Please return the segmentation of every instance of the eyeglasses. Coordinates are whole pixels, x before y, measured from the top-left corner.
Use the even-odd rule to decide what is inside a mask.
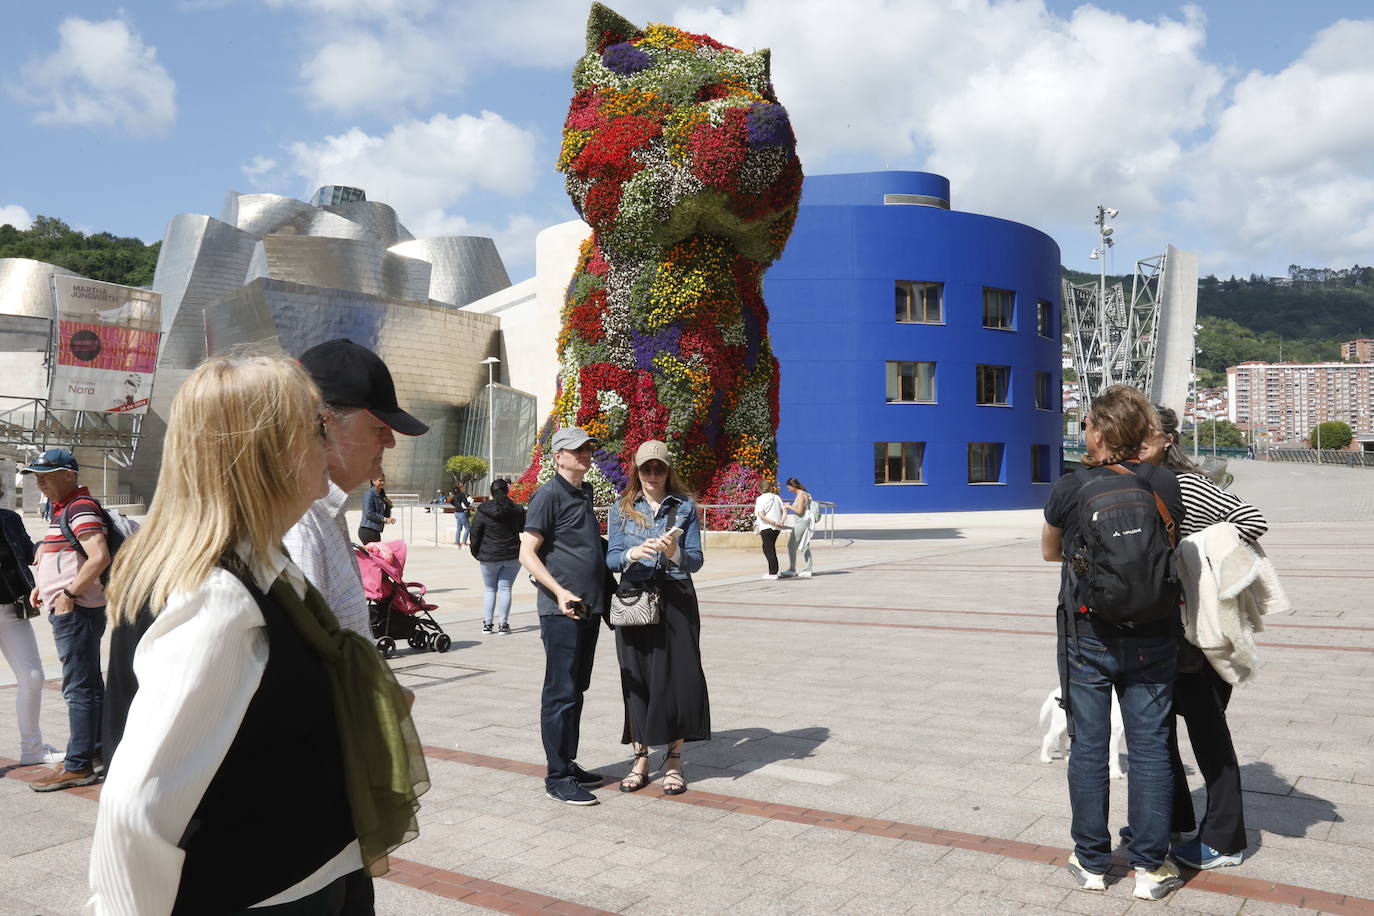
[[[666,475],[668,471],[668,466],[660,464],[656,463],[647,463],[639,468],[639,472],[641,476],[647,475],[654,476]]]

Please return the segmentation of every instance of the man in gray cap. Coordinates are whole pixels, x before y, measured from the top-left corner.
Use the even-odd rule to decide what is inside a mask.
[[[588,789],[602,785],[604,778],[575,764],[584,694],[590,683],[598,632],[598,617],[605,612],[607,567],[599,525],[593,510],[593,488],[584,480],[599,442],[579,428],[571,427],[555,431],[550,442],[557,473],[538,489],[529,501],[520,552],[521,563],[537,584],[541,636],[546,652],[546,668],[541,703],[541,731],[547,759],[546,793],[551,799],[574,805],[596,805],[597,799]]]

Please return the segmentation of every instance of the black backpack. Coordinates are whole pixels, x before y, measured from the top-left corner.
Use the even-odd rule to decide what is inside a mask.
[[[1126,629],[1156,625],[1178,615],[1180,590],[1174,555],[1177,540],[1175,524],[1161,497],[1143,480],[1129,469],[1107,464],[1113,475],[1094,475],[1082,485],[1078,497],[1078,544],[1069,562],[1076,582],[1075,595],[1080,611],[1087,611],[1106,624]]]
[[[99,577],[102,585],[108,585],[110,574],[117,551],[132,534],[138,530],[139,525],[117,510],[108,510],[97,500],[92,497],[78,497],[92,503],[105,524],[105,535],[109,562]],[[88,555],[75,535],[67,518],[69,506],[56,519],[62,535],[77,553],[84,558]]]

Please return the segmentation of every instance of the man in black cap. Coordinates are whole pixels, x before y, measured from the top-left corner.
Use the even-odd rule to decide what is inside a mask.
[[[574,805],[596,805],[597,799],[588,789],[600,786],[605,778],[575,764],[584,694],[590,683],[598,632],[598,617],[605,612],[607,567],[599,525],[593,510],[593,490],[584,480],[599,442],[581,429],[570,427],[556,431],[550,440],[557,472],[531,496],[524,531],[521,536],[520,562],[537,583],[537,605],[546,657],[546,670],[541,702],[541,730],[548,766],[545,791],[551,799]]]
[[[314,346],[302,354],[300,362],[321,389],[326,406],[326,457],[330,478],[329,494],[315,502],[283,539],[290,556],[319,590],[339,618],[341,625],[371,640],[367,604],[344,515],[349,493],[362,484],[381,476],[383,451],[396,445],[394,433],[415,437],[426,433],[429,427],[398,407],[392,376],[383,361],[372,351],[342,337]]]

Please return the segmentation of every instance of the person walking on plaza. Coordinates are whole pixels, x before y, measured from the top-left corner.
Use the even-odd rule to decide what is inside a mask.
[[[454,487],[450,493],[448,501],[454,510],[455,518],[455,544],[460,547],[469,545],[470,533],[470,522],[469,513],[472,504],[464,484],[459,482]]]
[[[87,488],[78,484],[79,465],[70,451],[57,447],[49,450],[21,472],[35,475],[40,490],[53,503],[49,527],[39,547],[31,604],[48,608],[55,643],[63,671],[63,696],[68,708],[70,737],[63,765],[30,785],[35,791],[46,792],[95,783],[103,766],[100,728],[105,686],[101,671],[100,647],[106,624],[106,597],[101,575],[109,565],[106,516]],[[78,543],[72,544],[62,530],[64,523]]]
[[[1167,858],[1173,789],[1169,757],[1173,681],[1176,673],[1179,591],[1171,570],[1177,524],[1186,517],[1178,483],[1172,472],[1137,460],[1157,420],[1153,406],[1137,389],[1116,384],[1094,399],[1084,424],[1088,466],[1057,480],[1045,509],[1041,553],[1046,561],[1062,563],[1058,621],[1061,682],[1071,737],[1068,776],[1074,849],[1067,866],[1081,889],[1103,891],[1113,843],[1108,828],[1108,751],[1113,691],[1118,696],[1131,761],[1128,786],[1129,862],[1135,870],[1135,897],[1157,900],[1182,884],[1176,867]]]
[[[768,479],[760,482],[759,493],[754,507],[755,529],[760,534],[762,551],[767,563],[767,572],[761,577],[766,580],[775,580],[779,578],[779,565],[776,548],[776,543],[785,526],[785,517],[784,504],[777,492],[776,484]]]
[[[386,479],[384,473],[371,481],[371,486],[364,496],[362,517],[358,531],[359,542],[364,545],[380,541],[383,527],[388,524],[392,524],[396,521],[391,515],[393,505],[385,490]]]
[[[584,694],[590,684],[600,617],[604,615],[608,598],[604,545],[594,510],[593,488],[584,480],[599,442],[577,427],[564,427],[551,436],[556,473],[535,491],[529,502],[520,547],[520,562],[536,582],[538,611],[546,659],[546,667],[541,702],[541,733],[547,760],[546,791],[548,798],[574,805],[596,805],[596,796],[587,789],[599,787],[605,778],[576,764]]]
[[[794,515],[788,546],[789,568],[779,575],[783,578],[810,578],[813,574],[813,565],[811,545],[814,525],[813,498],[796,477],[790,477],[786,482],[787,489],[794,495],[793,502],[785,505],[785,512]],[[797,556],[800,551],[806,565],[800,573],[797,572]]]
[[[1240,769],[1225,716],[1233,688],[1216,670],[1199,648],[1179,638],[1179,671],[1174,683],[1174,711],[1184,720],[1197,763],[1206,785],[1206,808],[1201,824],[1197,823],[1178,745],[1176,721],[1170,736],[1170,757],[1174,783],[1172,832],[1179,834],[1197,833],[1192,839],[1174,845],[1170,855],[1178,862],[1202,870],[1241,863],[1247,844]],[[1184,538],[1220,523],[1232,524],[1243,541],[1254,544],[1268,529],[1267,521],[1258,510],[1235,494],[1216,487],[1181,448],[1178,417],[1173,410],[1156,404],[1159,425],[1140,454],[1142,459],[1176,473],[1186,514],[1179,533]]]
[[[0,651],[16,678],[16,710],[20,744],[20,766],[63,762],[64,754],[43,742],[39,717],[44,674],[40,653],[30,620],[38,612],[31,602],[34,581],[29,569],[34,559],[33,545],[19,515],[9,509],[0,509]],[[4,496],[5,490],[0,480],[0,497]]]
[[[491,633],[498,616],[500,634],[510,635],[509,618],[512,586],[520,567],[520,535],[525,526],[526,514],[524,509],[509,498],[509,480],[497,479],[490,486],[490,499],[480,504],[475,512],[471,527],[470,552],[479,563],[484,584],[484,612],[483,633]]]
[[[417,835],[418,796],[428,788],[428,776],[405,694],[371,642],[342,627],[322,596],[280,548],[281,537],[329,486],[325,439],[330,433],[319,391],[299,365],[281,357],[213,356],[191,373],[171,403],[157,492],[144,527],[116,556],[111,586],[110,767],[102,792],[88,867],[92,896],[85,912],[103,916],[138,916],[271,913],[372,914],[372,873],[384,873],[388,853]],[[285,784],[272,773],[298,774]]]
[[[668,448],[663,441],[649,440],[639,446],[622,495],[611,507],[608,526],[609,548],[606,560],[609,569],[622,573],[622,582],[652,582],[659,592],[659,623],[640,626],[618,626],[615,631],[625,715],[622,743],[633,746],[634,767],[619,785],[622,792],[636,791],[648,784],[650,747],[667,745],[662,783],[665,794],[677,795],[687,791],[681,765],[684,742],[710,740],[711,732],[708,692],[700,655],[700,614],[691,575],[703,566],[700,523],[693,500],[672,469]]]
[[[344,338],[315,345],[302,354],[300,363],[321,390],[326,405],[322,415],[329,434],[326,454],[330,480],[327,493],[313,503],[287,533],[283,542],[292,559],[319,590],[344,627],[371,639],[368,607],[344,515],[349,493],[366,481],[382,477],[382,454],[396,444],[394,432],[413,437],[426,433],[429,427],[398,407],[393,380],[385,363],[372,351]]]

